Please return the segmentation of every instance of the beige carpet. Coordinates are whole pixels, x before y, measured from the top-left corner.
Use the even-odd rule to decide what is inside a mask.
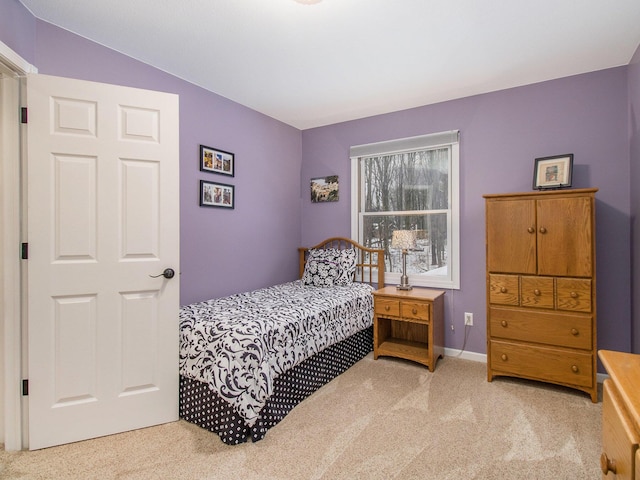
[[[601,478],[598,465],[601,441],[601,404],[592,404],[586,394],[538,383],[507,379],[486,380],[485,364],[448,357],[440,361],[434,374],[417,364],[383,357],[375,362],[370,355],[300,404],[260,442],[227,447],[213,434],[183,421],[78,443],[31,452],[0,452],[0,479],[101,479],[261,479],[530,479],[577,480]]]

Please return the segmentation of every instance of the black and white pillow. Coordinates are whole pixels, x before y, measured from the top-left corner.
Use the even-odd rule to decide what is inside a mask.
[[[305,285],[324,287],[333,286],[347,286],[351,284],[353,280],[356,267],[357,253],[354,249],[347,249],[343,250],[335,249],[311,249],[309,251],[302,280]]]

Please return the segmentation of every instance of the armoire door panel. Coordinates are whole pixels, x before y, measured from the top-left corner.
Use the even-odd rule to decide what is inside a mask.
[[[535,206],[530,201],[512,200],[503,200],[489,203],[486,211],[487,233],[487,263],[489,271],[494,272],[536,274],[536,245],[535,222]]]
[[[593,269],[591,217],[591,200],[587,197],[546,199],[537,201],[538,229],[538,274],[545,275],[579,277],[591,277]]]

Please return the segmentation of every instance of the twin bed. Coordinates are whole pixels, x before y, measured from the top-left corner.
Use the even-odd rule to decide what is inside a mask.
[[[372,350],[373,286],[384,286],[384,250],[367,248],[349,239],[334,237],[311,248],[299,248],[300,279],[276,286],[184,306],[180,310],[180,417],[218,434],[225,444],[235,444],[261,440],[270,428],[278,424],[298,403],[367,355]]]

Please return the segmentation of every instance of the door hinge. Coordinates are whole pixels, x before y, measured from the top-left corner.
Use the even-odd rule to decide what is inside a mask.
[[[20,120],[22,124],[24,124],[28,123],[28,112],[27,107],[21,107],[21,111],[20,113],[21,118]]]
[[[24,396],[28,396],[29,394],[29,380],[27,379],[23,379],[22,382],[22,395]]]
[[[22,243],[21,246],[21,259],[28,259],[28,243]]]

